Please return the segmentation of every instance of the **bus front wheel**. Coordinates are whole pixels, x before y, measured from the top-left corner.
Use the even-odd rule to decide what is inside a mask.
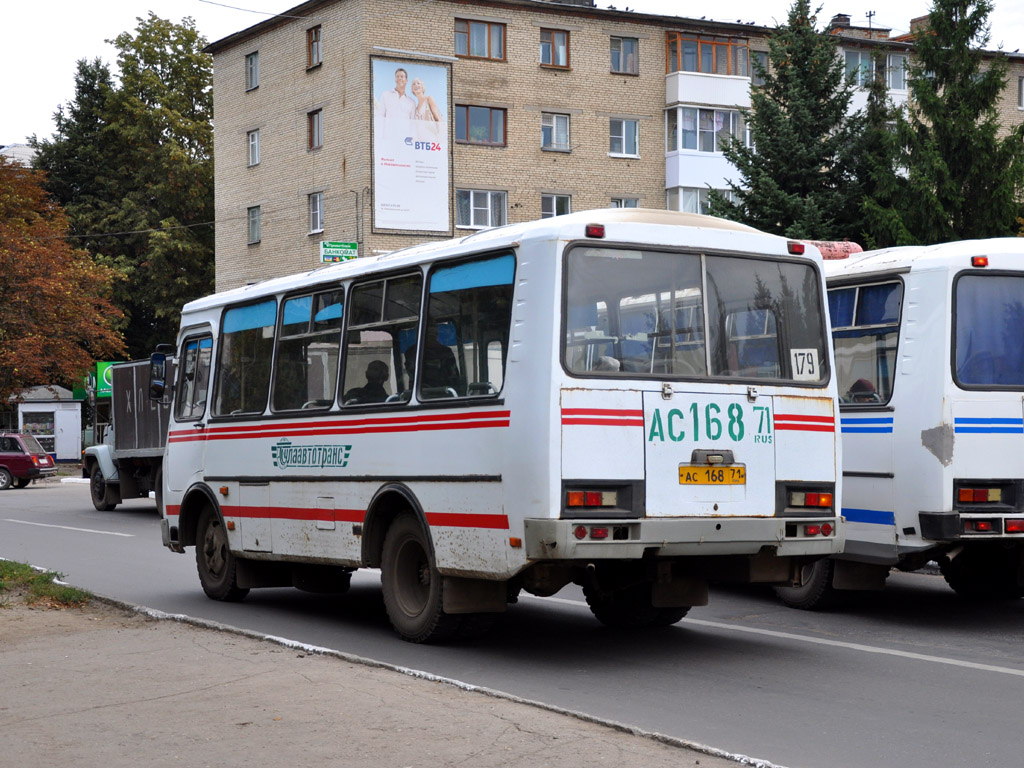
[[[402,639],[417,643],[448,638],[455,634],[459,627],[461,616],[445,614],[443,610],[443,578],[437,571],[423,525],[410,513],[399,515],[391,524],[384,539],[381,568],[381,578],[384,603],[391,624]]]
[[[234,602],[241,601],[250,591],[237,586],[237,557],[230,551],[226,533],[222,522],[214,509],[208,506],[203,509],[198,520],[196,544],[197,569],[204,592],[212,599],[220,601]]]

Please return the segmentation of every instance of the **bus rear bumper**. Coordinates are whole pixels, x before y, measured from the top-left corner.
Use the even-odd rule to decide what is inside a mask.
[[[525,546],[527,558],[534,560],[561,560],[638,559],[647,556],[665,557],[751,555],[761,553],[767,546],[779,557],[824,557],[842,552],[845,536],[844,520],[837,516],[794,519],[781,518],[720,517],[698,518],[648,518],[629,520],[525,519]],[[830,536],[819,533],[827,525],[831,527]]]

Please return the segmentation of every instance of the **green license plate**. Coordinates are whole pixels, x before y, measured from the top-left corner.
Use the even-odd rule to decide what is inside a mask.
[[[679,483],[686,485],[746,485],[746,471],[744,465],[717,466],[703,466],[679,465]]]

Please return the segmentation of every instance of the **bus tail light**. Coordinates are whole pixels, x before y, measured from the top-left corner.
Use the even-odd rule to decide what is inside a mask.
[[[805,244],[801,242],[790,241],[787,243],[788,253],[792,255],[800,255],[804,254],[806,248]]]
[[[608,491],[594,490],[590,491],[580,490],[567,491],[566,505],[569,507],[616,507],[618,503],[618,495],[616,491]]]
[[[790,506],[797,507],[806,507],[831,508],[833,504],[833,494],[828,492],[804,492],[790,492]]]
[[[992,488],[962,487],[958,489],[957,496],[959,502],[971,504],[984,503],[998,503],[1002,502],[1002,490],[999,488]]]
[[[987,256],[973,256],[971,259],[971,263],[973,267],[987,267],[989,264],[989,260]]]
[[[1005,519],[1005,533],[1024,533],[1024,519]]]
[[[589,238],[605,238],[605,226],[600,224],[588,224],[585,228],[585,236]]]
[[[990,533],[994,533],[999,531],[998,520],[980,519],[963,519],[962,524],[962,529],[964,534],[979,533],[983,534]]]
[[[804,527],[804,535],[810,537],[820,535],[824,537],[830,537],[833,532],[833,528],[831,524],[828,523],[816,524],[806,524]]]

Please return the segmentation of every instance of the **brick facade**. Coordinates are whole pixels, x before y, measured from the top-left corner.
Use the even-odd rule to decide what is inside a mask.
[[[371,57],[451,64],[451,103],[506,109],[506,147],[452,143],[450,205],[454,235],[467,234],[470,230],[455,228],[455,189],[505,191],[508,223],[540,218],[542,194],[570,194],[573,211],[608,207],[614,197],[636,198],[641,207],[666,207],[666,31],[685,31],[749,39],[750,50],[766,50],[770,28],[725,24],[525,0],[313,0],[211,45],[214,61],[216,233],[216,285],[219,290],[318,266],[320,240],[358,242],[360,255],[385,252],[439,237],[373,231]],[[455,57],[455,19],[505,24],[505,60],[497,61]],[[570,66],[565,69],[546,68],[538,62],[541,28],[569,32]],[[570,152],[541,149],[541,113],[549,111],[570,115]],[[615,117],[638,121],[638,157],[612,157],[609,152],[609,121]],[[638,40],[638,74],[612,74],[610,50],[612,36]],[[1009,126],[1021,122],[1016,93],[1018,76],[1024,75],[1024,56],[1011,60],[1010,90],[1000,114]],[[308,195],[324,193],[324,232],[309,235]],[[323,110],[323,146],[309,150],[307,140],[308,113]],[[307,69],[307,29],[321,27],[322,64]],[[247,209],[261,207],[261,241],[248,244]],[[246,55],[259,53],[259,86],[246,89]],[[248,132],[259,130],[259,164],[248,165]],[[686,100],[688,105],[736,109],[734,104],[709,104],[706,96]]]

